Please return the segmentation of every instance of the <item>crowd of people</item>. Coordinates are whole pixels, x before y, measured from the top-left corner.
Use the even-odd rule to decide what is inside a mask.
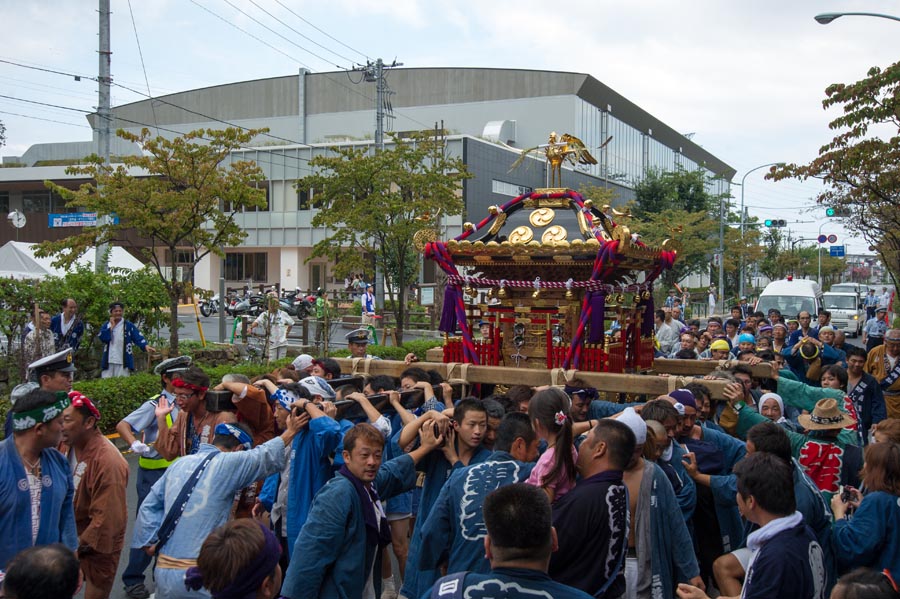
[[[5,597],[71,597],[81,585],[88,599],[110,596],[121,554],[129,561],[120,582],[130,598],[148,598],[148,567],[152,564],[156,598],[337,597],[377,599],[544,597],[564,598],[831,597],[900,598],[896,583],[900,568],[900,330],[887,328],[869,351],[839,342],[826,313],[785,320],[776,310],[764,315],[736,306],[731,320],[710,319],[704,329],[680,322],[675,304],[656,313],[660,359],[719,360],[711,374],[680,383],[665,395],[639,402],[604,396],[578,377],[552,387],[458,385],[410,362],[400,376],[345,377],[336,360],[299,355],[290,366],[252,379],[232,373],[216,384],[186,356],[165,360],[156,367],[161,390],[118,424],[117,431],[139,458],[135,479],[139,505],[126,507],[127,462],[97,428],[102,407],[72,388],[73,354],[67,349],[31,364],[34,382],[16,388],[0,453],[0,531],[6,532],[0,552]],[[365,358],[367,337],[364,328],[349,335],[356,358]],[[137,511],[132,536],[125,539],[129,508]]]

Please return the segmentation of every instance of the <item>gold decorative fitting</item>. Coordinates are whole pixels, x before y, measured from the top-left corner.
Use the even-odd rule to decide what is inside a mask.
[[[431,229],[421,229],[414,234],[413,238],[414,244],[418,251],[422,252],[427,244],[438,240],[438,231]]]
[[[527,243],[533,239],[533,231],[528,227],[523,225],[518,227],[511,232],[509,236],[509,241],[514,244],[522,244]]]
[[[593,201],[590,199],[585,199],[583,203],[585,208],[586,208],[590,209],[593,208]]]
[[[651,293],[648,291],[650,290],[646,290],[642,292],[641,296],[644,301],[649,300],[651,297]]]
[[[550,224],[555,219],[555,211],[551,208],[540,208],[531,212],[529,216],[529,222],[535,227],[544,227]]]
[[[496,295],[500,298],[505,298],[507,295],[506,288],[504,287],[500,287]]]
[[[475,228],[473,223],[469,222],[465,222],[463,225],[463,230],[466,231],[471,231]]]
[[[544,231],[541,239],[542,243],[549,244],[549,243],[564,242],[567,237],[567,232],[565,228],[559,225],[553,225]]]
[[[639,304],[641,300],[641,293],[637,293],[633,296],[632,301],[635,306]]]
[[[573,300],[575,297],[574,293],[572,289],[567,289],[565,295],[565,299],[569,300]]]
[[[522,204],[525,209],[550,208],[564,209],[568,208],[570,204],[570,200],[565,197],[559,197],[553,198],[543,197],[533,198],[524,199]],[[562,188],[556,188],[552,189],[541,189],[536,191],[542,193],[553,194],[564,193],[568,190]]]
[[[541,290],[539,288],[532,293],[532,298],[537,299],[539,298],[541,294]]]
[[[489,235],[496,235],[499,231],[505,222],[507,217],[507,213],[501,213],[496,217],[489,230]]]
[[[491,205],[488,209],[489,214],[493,215],[497,215],[499,211],[499,207],[495,205]]]

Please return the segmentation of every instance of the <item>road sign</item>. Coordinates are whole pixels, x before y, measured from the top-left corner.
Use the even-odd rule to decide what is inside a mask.
[[[845,245],[831,245],[830,248],[830,256],[835,257],[845,257]]]
[[[827,240],[827,236],[823,234],[822,234],[818,236],[817,241],[821,244],[826,242]]]
[[[76,227],[80,227],[97,226],[98,222],[98,216],[96,212],[79,212],[75,213],[48,214],[48,226],[51,228]],[[118,216],[113,216],[113,224],[118,224]]]
[[[827,241],[830,243],[836,243],[837,239],[837,236],[834,234],[830,234],[829,236],[828,234]]]

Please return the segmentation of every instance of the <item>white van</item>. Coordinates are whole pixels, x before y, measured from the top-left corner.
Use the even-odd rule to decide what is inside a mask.
[[[777,308],[786,319],[796,318],[799,312],[807,311],[814,317],[822,308],[822,293],[820,287],[815,281],[804,279],[794,279],[790,278],[769,283],[758,298],[755,310],[767,314],[770,309]]]
[[[837,330],[842,330],[846,334],[856,337],[861,333],[865,318],[865,312],[861,307],[859,296],[853,292],[828,292],[823,295],[823,308],[831,313],[831,326]]]

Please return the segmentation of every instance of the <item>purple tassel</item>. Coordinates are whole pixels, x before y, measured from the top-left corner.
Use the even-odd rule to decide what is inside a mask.
[[[460,291],[459,287],[455,285],[446,285],[443,307],[439,330],[451,335],[455,334],[457,325],[456,309]]]
[[[604,326],[605,308],[605,293],[598,291],[596,292],[590,292],[591,317],[588,334],[588,343],[594,344],[602,342],[605,332]]]
[[[641,337],[648,338],[653,334],[655,326],[654,319],[654,314],[655,310],[651,287],[650,291],[651,293],[650,297],[646,302],[644,308],[644,312],[641,329]]]

